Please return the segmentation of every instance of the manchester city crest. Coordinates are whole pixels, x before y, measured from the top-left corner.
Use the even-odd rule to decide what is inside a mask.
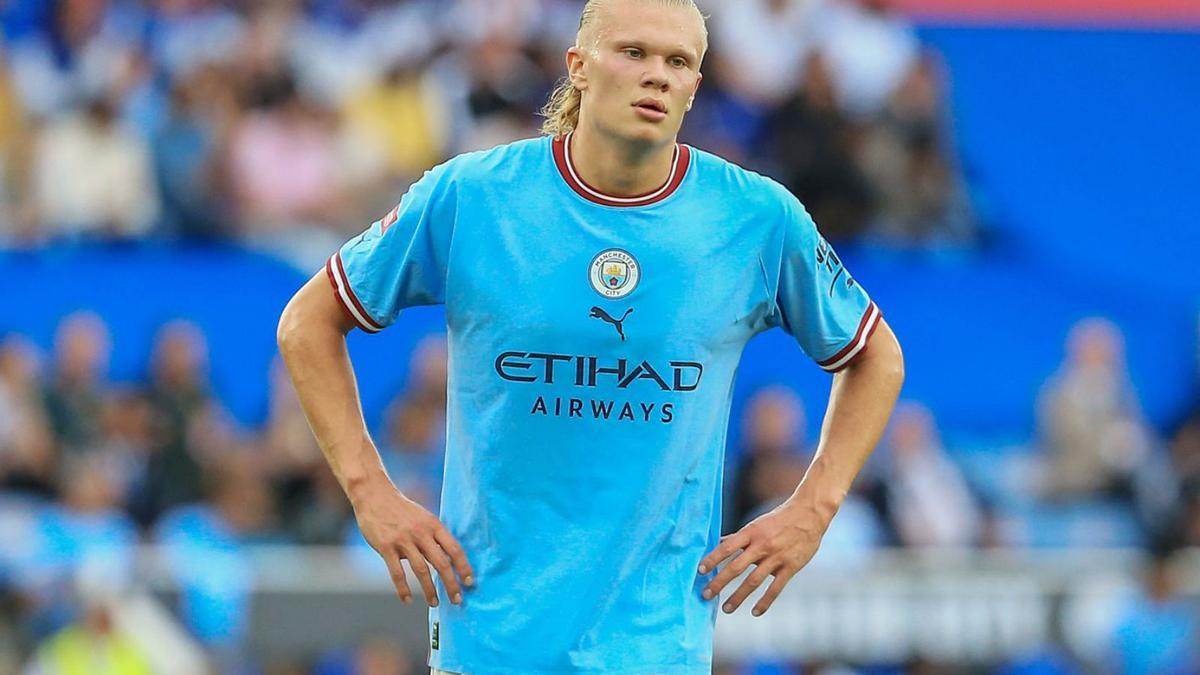
[[[620,249],[607,249],[593,258],[589,268],[589,276],[592,287],[601,295],[610,299],[619,299],[628,296],[636,287],[640,278],[640,266],[635,258],[629,253]]]

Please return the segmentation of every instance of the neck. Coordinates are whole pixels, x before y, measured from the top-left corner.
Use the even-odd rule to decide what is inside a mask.
[[[580,124],[573,134],[571,140],[571,156],[574,167],[584,182],[601,192],[614,196],[625,197],[645,194],[658,189],[669,179],[675,150],[674,138],[669,142],[658,144],[634,142],[604,133],[587,124]]]

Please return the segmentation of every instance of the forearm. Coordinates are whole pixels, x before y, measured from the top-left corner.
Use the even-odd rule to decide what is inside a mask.
[[[882,320],[866,350],[845,370],[835,375],[816,453],[803,479],[789,500],[798,507],[815,512],[827,526],[848,494],[853,481],[881,438],[900,391],[904,376],[903,356],[898,343],[889,327]]]
[[[314,278],[291,301],[281,317],[278,335],[279,348],[305,415],[319,445],[341,487],[352,501],[362,491],[387,479],[380,457],[366,429],[356,383],[345,340],[349,326],[337,315],[329,316],[325,299],[332,303],[332,298],[320,298],[313,294],[329,292],[324,279]]]

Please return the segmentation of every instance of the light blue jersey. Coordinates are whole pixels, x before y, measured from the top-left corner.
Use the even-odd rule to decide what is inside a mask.
[[[699,560],[719,542],[723,461],[734,376],[744,346],[756,333],[778,326],[792,334],[806,353],[828,371],[841,369],[863,349],[881,314],[821,237],[801,204],[778,183],[681,144],[668,182],[652,193],[630,199],[607,196],[584,183],[573,168],[567,139],[533,139],[458,157],[425,173],[389,215],[343,246],[326,268],[341,304],[364,331],[381,331],[407,306],[444,303],[448,328],[449,374],[447,449],[440,518],[465,549],[477,578],[462,607],[451,605],[439,581],[440,607],[430,609],[431,667],[471,675],[551,673],[710,673],[716,605],[700,596],[709,576],[697,575]]]

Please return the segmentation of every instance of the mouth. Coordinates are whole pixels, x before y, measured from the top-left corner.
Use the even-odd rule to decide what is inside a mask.
[[[643,117],[655,121],[659,121],[666,118],[667,114],[667,108],[662,102],[651,98],[644,98],[631,105]]]

